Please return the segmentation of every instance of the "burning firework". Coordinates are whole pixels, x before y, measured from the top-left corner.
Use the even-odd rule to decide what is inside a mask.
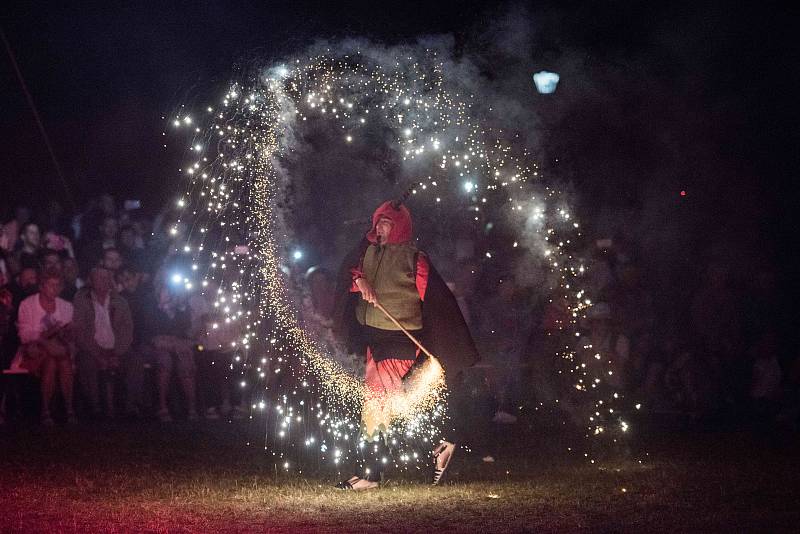
[[[594,354],[589,345],[582,345],[577,323],[591,303],[579,283],[586,269],[570,250],[580,230],[559,192],[543,183],[537,166],[515,133],[482,121],[483,106],[463,83],[463,76],[448,76],[453,62],[440,59],[442,51],[432,47],[419,55],[400,48],[390,51],[344,43],[335,54],[330,50],[263,70],[231,86],[218,106],[207,107],[203,118],[187,114],[173,118],[175,128],[188,128],[196,134],[191,147],[194,159],[184,171],[191,185],[186,196],[177,201],[192,229],[182,252],[192,257],[194,270],[199,264],[217,289],[213,304],[240,335],[229,344],[246,352],[256,380],[269,387],[268,376],[290,371],[295,381],[283,386],[273,411],[278,423],[272,439],[293,441],[292,427],[309,419],[319,424],[302,430],[303,443],[337,465],[358,447],[359,412],[366,397],[368,410],[387,410],[393,423],[389,439],[421,440],[430,446],[445,421],[442,369],[434,360],[406,390],[378,406],[371,406],[361,378],[338,364],[330,346],[324,346],[301,327],[287,265],[304,257],[293,242],[294,228],[285,206],[292,206],[293,179],[289,170],[304,128],[326,123],[327,140],[341,153],[366,144],[378,144],[380,173],[392,175],[396,183],[414,183],[414,202],[436,209],[443,205],[453,205],[478,234],[501,218],[520,233],[512,243],[497,244],[483,252],[488,261],[502,248],[524,248],[550,275],[553,299],[566,304],[567,320],[560,326],[568,340],[560,351],[566,375],[574,377],[574,391],[592,394],[591,409],[585,420],[588,435],[601,435],[613,424],[627,431],[627,423],[617,420],[614,408],[619,395],[604,386],[613,362],[586,363]],[[404,448],[394,462],[413,463],[420,455]],[[266,395],[252,405],[257,410],[268,410]]]

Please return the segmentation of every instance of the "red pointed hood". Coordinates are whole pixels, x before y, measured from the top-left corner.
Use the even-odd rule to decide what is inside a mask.
[[[377,208],[372,217],[372,228],[367,234],[367,239],[374,244],[378,242],[376,230],[377,223],[381,217],[389,218],[394,224],[388,239],[384,244],[397,244],[407,242],[412,239],[412,222],[411,215],[408,209],[402,203],[396,210],[392,205],[392,201],[386,201]]]

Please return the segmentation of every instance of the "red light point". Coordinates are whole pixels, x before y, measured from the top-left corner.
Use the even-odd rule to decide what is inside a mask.
[[[686,192],[685,190],[681,190],[680,192],[680,196],[684,197],[686,196]]]

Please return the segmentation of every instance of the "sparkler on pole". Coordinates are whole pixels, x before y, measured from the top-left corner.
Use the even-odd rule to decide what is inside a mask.
[[[597,360],[592,344],[583,339],[579,322],[592,304],[582,285],[586,269],[573,247],[582,233],[559,191],[542,182],[539,169],[519,136],[486,120],[486,109],[461,77],[442,58],[450,52],[433,47],[414,54],[399,48],[392,53],[340,42],[337,52],[316,50],[311,57],[295,57],[251,80],[235,83],[216,106],[206,107],[207,120],[187,113],[171,117],[172,125],[190,133],[192,158],[182,170],[190,183],[186,196],[176,202],[182,214],[175,225],[191,222],[189,240],[181,250],[206,279],[217,283],[213,306],[224,314],[224,324],[240,325],[242,334],[230,347],[251,351],[249,362],[267,391],[267,373],[280,374],[287,361],[302,360],[302,389],[312,382],[318,402],[293,405],[294,389],[280,392],[280,436],[291,447],[294,408],[319,422],[319,431],[305,437],[305,446],[315,448],[335,465],[351,453],[348,439],[355,434],[356,415],[366,392],[362,379],[342,367],[302,326],[282,269],[293,230],[281,206],[289,204],[290,166],[284,165],[287,156],[302,148],[297,142],[306,124],[330,123],[343,147],[354,147],[376,127],[389,132],[387,150],[396,154],[401,175],[416,177],[402,200],[412,195],[439,217],[446,205],[476,232],[487,232],[500,218],[522,230],[505,245],[493,241],[494,250],[482,250],[487,262],[496,262],[504,247],[525,249],[541,261],[530,268],[545,270],[554,302],[566,302],[566,314],[555,333],[562,339],[557,354],[574,395],[579,395],[587,410],[581,414],[587,437],[609,435],[612,428],[629,429],[619,416],[622,398],[606,385],[614,365],[609,359]],[[441,366],[411,333],[401,328],[431,363],[406,388],[397,436],[430,443],[436,438],[444,407],[443,389],[418,384],[441,382]],[[401,461],[415,463],[417,454],[401,454]],[[266,402],[255,402],[252,409],[265,410]],[[428,391],[423,403],[410,400]],[[269,350],[255,355],[265,345]]]

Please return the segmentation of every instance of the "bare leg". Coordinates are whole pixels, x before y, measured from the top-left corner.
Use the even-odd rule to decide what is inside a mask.
[[[456,446],[453,442],[443,441],[433,450],[435,467],[433,481],[433,485],[439,485],[443,475],[446,470],[455,451]]]

